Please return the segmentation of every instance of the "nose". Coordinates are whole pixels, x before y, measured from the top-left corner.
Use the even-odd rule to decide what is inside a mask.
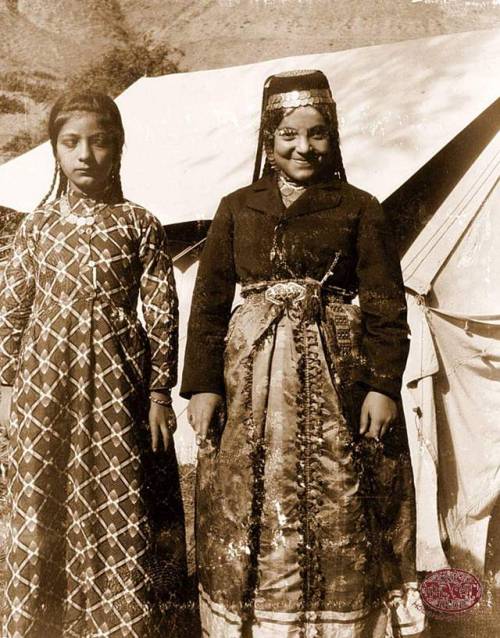
[[[90,145],[87,140],[82,140],[79,145],[79,149],[78,158],[81,161],[88,161],[90,158],[91,152]]]
[[[310,144],[309,139],[307,135],[300,135],[297,137],[296,144],[296,149],[299,153],[306,154],[310,149]]]

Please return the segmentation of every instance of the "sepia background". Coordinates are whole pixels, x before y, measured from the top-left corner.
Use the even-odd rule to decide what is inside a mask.
[[[61,90],[70,87],[95,86],[116,96],[141,76],[152,76],[179,71],[191,71],[243,64],[292,55],[333,51],[452,33],[492,28],[500,25],[500,3],[496,0],[110,0],[0,0],[0,162],[4,162],[33,147],[45,138],[45,117],[50,104]]]
[[[197,0],[19,0],[0,0],[0,163],[8,162],[46,140],[46,120],[50,106],[61,91],[70,88],[95,88],[117,96],[139,78],[225,67],[305,54],[324,53],[456,33],[500,28],[500,0]],[[192,567],[192,483],[194,468],[193,463],[184,463],[182,469]],[[433,638],[459,636],[459,629],[449,624],[435,625]],[[474,637],[494,636],[486,611],[484,627],[479,623]],[[454,151],[450,150],[439,166],[451,164]],[[403,67],[394,70],[401,75],[411,73],[411,69]],[[407,215],[407,230],[413,222],[413,208]],[[420,228],[411,235],[403,232],[407,246]],[[0,233],[8,214],[0,212]],[[388,206],[398,207],[397,193]],[[429,174],[420,174],[422,189]],[[5,525],[0,522],[0,535],[5,538]],[[4,203],[0,189],[0,211]]]

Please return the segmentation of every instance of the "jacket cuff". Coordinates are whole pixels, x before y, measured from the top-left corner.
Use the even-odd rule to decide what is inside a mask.
[[[193,395],[201,393],[212,393],[217,394],[223,397],[225,396],[225,388],[223,383],[207,382],[200,382],[202,383],[190,384],[186,384],[182,385],[180,392],[180,396],[185,399],[190,399]]]
[[[398,380],[387,378],[376,377],[373,375],[362,376],[357,382],[359,386],[363,387],[368,391],[374,391],[385,395],[395,401],[400,400],[401,382]]]

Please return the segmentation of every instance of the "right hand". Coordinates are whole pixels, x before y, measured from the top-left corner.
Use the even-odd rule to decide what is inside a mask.
[[[209,425],[218,406],[222,403],[223,397],[216,393],[207,393],[195,393],[190,400],[187,411],[188,421],[195,432],[198,445],[202,444],[206,439]]]
[[[11,406],[12,398],[12,393],[13,389],[12,386],[0,386],[0,427],[5,428],[7,427],[10,419]]]

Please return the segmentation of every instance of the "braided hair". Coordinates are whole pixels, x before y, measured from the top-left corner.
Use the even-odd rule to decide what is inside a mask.
[[[47,202],[54,191],[56,199],[66,192],[68,184],[68,180],[61,169],[57,160],[57,141],[60,130],[74,112],[88,112],[97,114],[101,122],[109,131],[113,139],[115,154],[115,162],[110,177],[109,196],[118,201],[123,200],[123,195],[120,174],[122,151],[125,139],[124,129],[119,109],[111,97],[100,92],[86,91],[87,92],[63,94],[54,104],[49,115],[48,129],[49,137],[56,163],[52,182],[49,191],[39,204],[40,207]]]

